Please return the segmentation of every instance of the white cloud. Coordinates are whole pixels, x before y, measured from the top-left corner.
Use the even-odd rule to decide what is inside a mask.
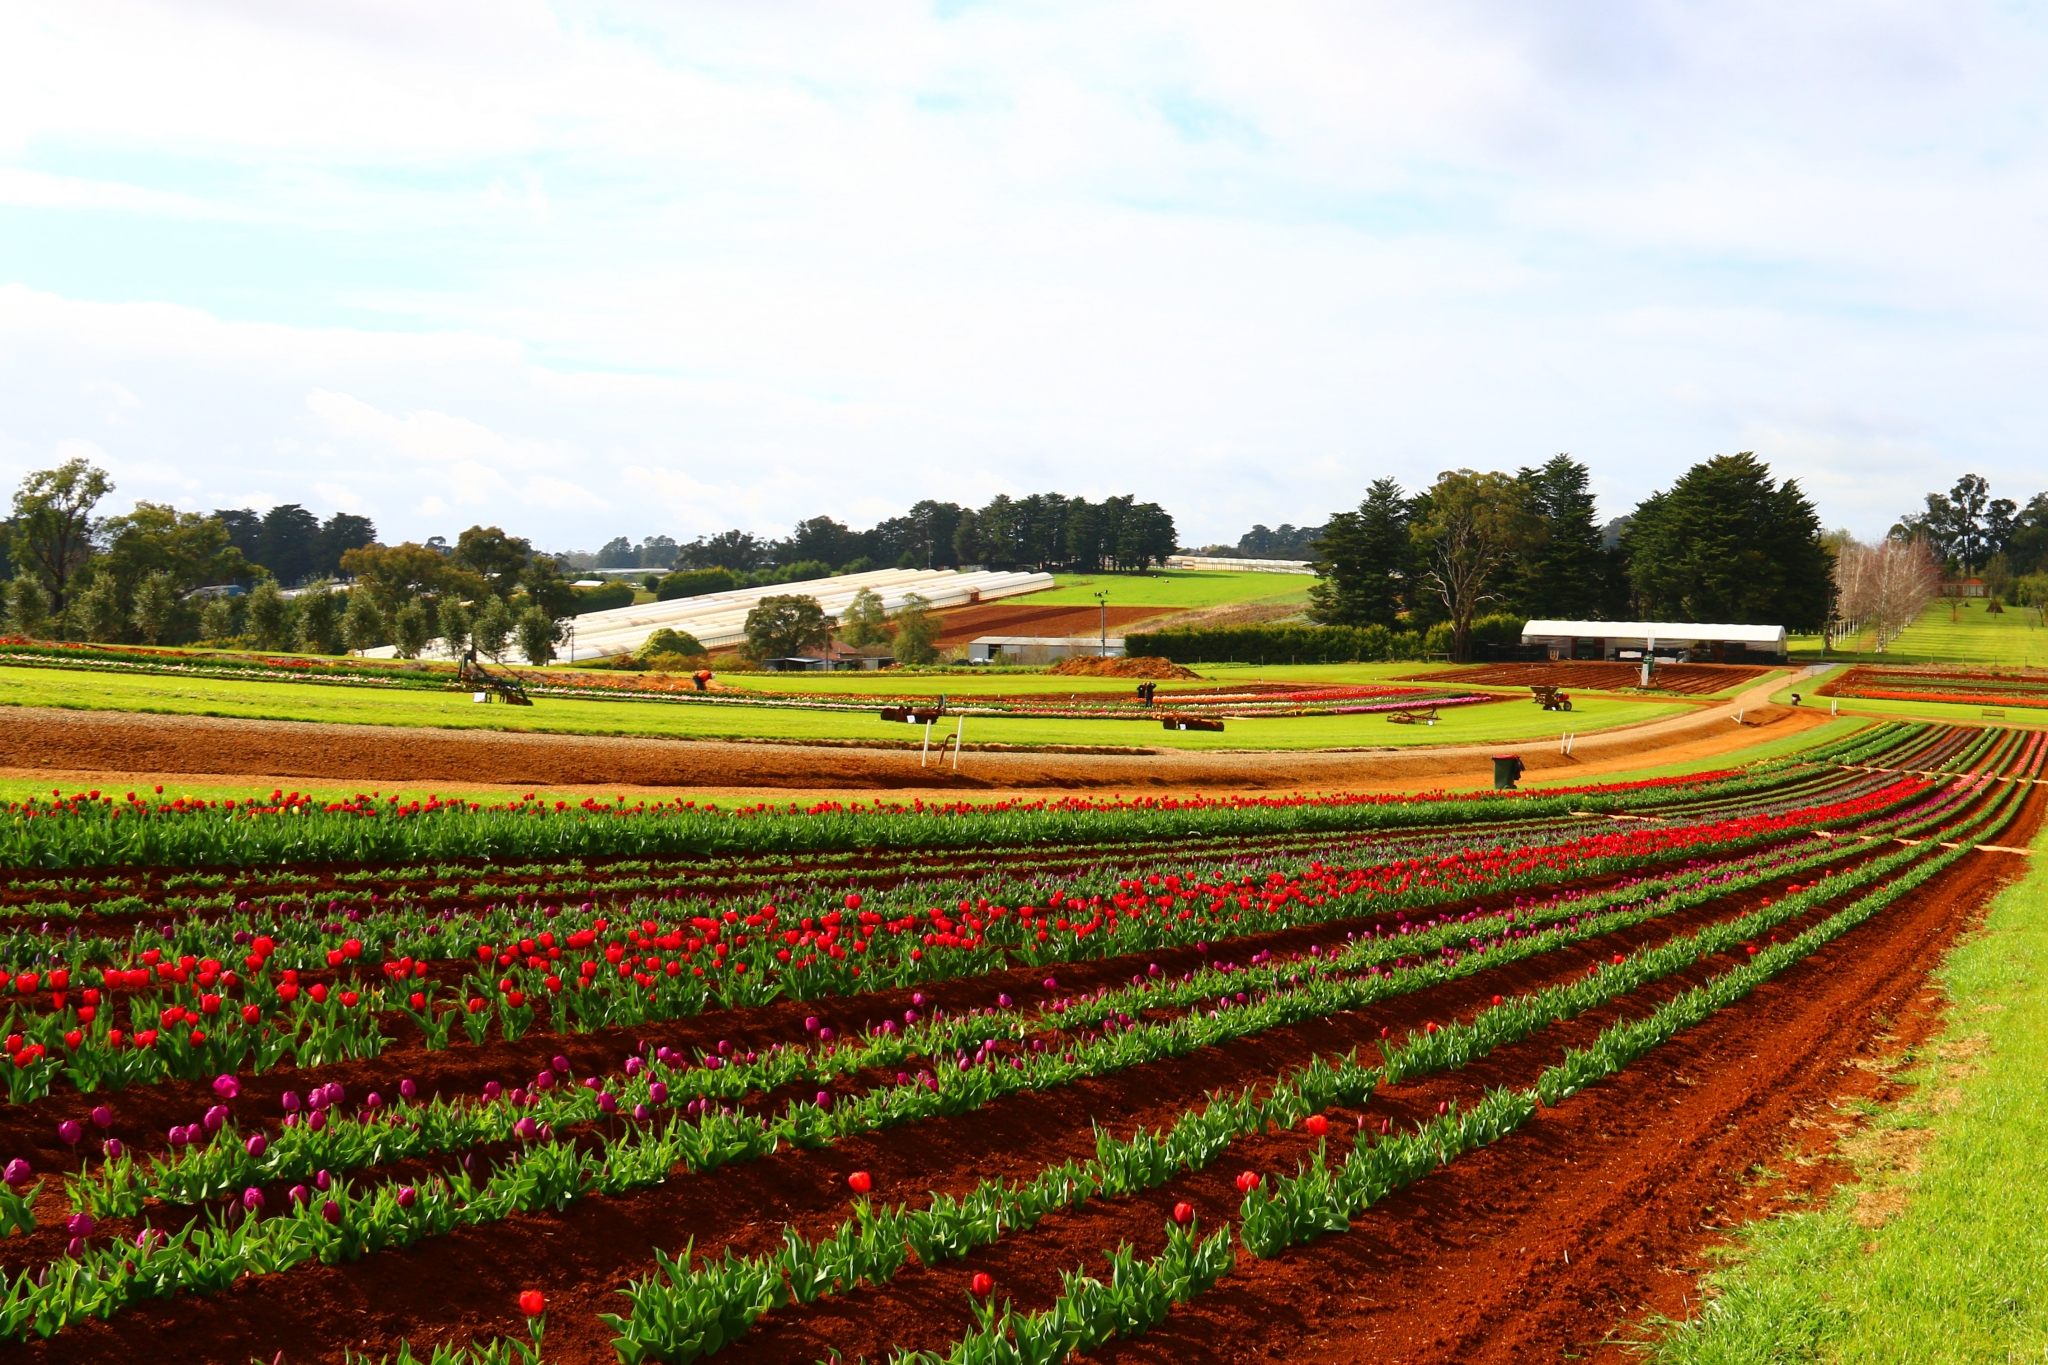
[[[2041,482],[2043,314],[2037,226],[2048,206],[2036,83],[2048,43],[2031,11],[1978,4],[1508,6],[1481,0],[1250,7],[1155,0],[1041,6],[544,4],[537,0],[278,6],[247,0],[32,0],[0,10],[0,197],[29,229],[0,258],[0,475],[90,434],[121,467],[122,494],[224,499],[249,488],[376,516],[388,538],[456,532],[455,517],[489,518],[555,545],[740,525],[771,533],[821,509],[860,523],[929,495],[966,501],[1039,487],[1160,497],[1198,541],[1327,514],[1378,473],[1416,483],[1455,465],[1513,467],[1567,449],[1591,463],[1610,514],[1711,452],[1753,447],[1866,533],[1971,467],[2017,497]]]

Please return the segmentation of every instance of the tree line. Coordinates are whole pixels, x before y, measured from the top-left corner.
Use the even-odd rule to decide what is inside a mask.
[[[1946,573],[1956,578],[1981,577],[1992,594],[2012,601],[2016,584],[2023,579],[2039,579],[2048,574],[2048,492],[2035,493],[2023,506],[2008,498],[1992,498],[1989,482],[1977,474],[1965,474],[1948,491],[1925,494],[1923,509],[1900,517],[1887,538],[1898,541],[1924,540]],[[2048,587],[2048,581],[2033,586]]]
[[[859,531],[826,514],[800,521],[787,538],[764,538],[738,528],[680,543],[667,536],[654,536],[636,545],[624,536],[611,539],[596,553],[564,556],[574,567],[604,569],[662,568],[674,572],[725,571],[738,583],[751,574],[757,584],[892,567],[953,569],[973,564],[990,568],[1076,571],[1144,570],[1177,551],[1175,519],[1156,502],[1139,502],[1133,494],[1095,501],[1042,492],[1019,498],[999,494],[979,509],[937,500],[920,500],[904,514]],[[782,570],[782,577],[761,577]]]
[[[564,619],[578,611],[578,596],[553,558],[497,527],[472,526],[451,546],[438,536],[424,544],[381,545],[369,519],[340,513],[322,522],[297,504],[280,505],[259,517],[248,508],[201,514],[142,500],[126,515],[100,516],[97,508],[115,487],[107,474],[82,459],[24,477],[0,532],[0,569],[7,577],[4,605],[10,628],[22,634],[121,644],[251,640],[258,648],[329,653],[392,644],[403,657],[415,657],[437,638],[457,653],[473,644],[495,657],[515,638],[536,662],[551,658]],[[345,591],[332,580],[341,575],[352,581]]]
[[[1310,590],[1310,618],[1323,625],[1418,629],[1448,623],[1453,657],[1469,658],[1472,622],[1489,613],[1553,619],[1639,619],[1782,624],[1791,630],[1817,630],[1828,617],[1830,561],[1817,512],[1793,479],[1779,483],[1751,452],[1704,461],[1606,527],[1597,521],[1587,466],[1562,453],[1540,466],[1509,472],[1446,471],[1428,488],[1410,495],[1392,478],[1372,482],[1358,508],[1332,514],[1313,548],[1318,580]]]

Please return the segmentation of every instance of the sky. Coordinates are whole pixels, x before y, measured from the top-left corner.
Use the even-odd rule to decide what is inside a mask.
[[[926,497],[977,504],[998,493],[1136,494],[1175,513],[1185,545],[1233,541],[1254,522],[1316,524],[1386,475],[1416,489],[1447,468],[1515,469],[1566,451],[1587,464],[1607,518],[1714,454],[1750,450],[1809,491],[1826,522],[1870,537],[1967,471],[2019,501],[2048,486],[2047,5],[2027,3],[1467,3],[974,3],[543,3],[539,0],[12,0],[0,9],[0,486],[77,455],[112,473],[115,511],[142,497],[194,510],[285,503],[372,516],[387,543],[494,523],[554,550],[737,527],[774,535],[819,512],[862,527]]]

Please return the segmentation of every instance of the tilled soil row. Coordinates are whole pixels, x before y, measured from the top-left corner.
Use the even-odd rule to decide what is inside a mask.
[[[752,1253],[777,1246],[785,1222],[817,1235],[848,1215],[845,1175],[856,1168],[872,1171],[880,1193],[964,1192],[980,1178],[1028,1176],[1049,1161],[1093,1154],[1092,1123],[1156,1125],[1170,1121],[1211,1089],[1261,1080],[1309,1059],[1376,1042],[1383,1027],[1398,1036],[1430,1020],[1468,1014],[1493,995],[1528,990],[1581,974],[1595,962],[1750,908],[1779,888],[1775,885],[1663,918],[1532,961],[1505,965],[1367,1010],[1274,1030],[1216,1049],[1049,1091],[1010,1097],[982,1111],[840,1142],[824,1152],[790,1153],[614,1199],[586,1199],[559,1217],[520,1217],[341,1267],[310,1267],[239,1283],[229,1294],[137,1307],[105,1323],[86,1323],[19,1350],[40,1360],[88,1360],[140,1348],[170,1360],[267,1358],[280,1348],[296,1359],[338,1360],[343,1347],[375,1352],[513,1330],[499,1286],[537,1283],[551,1293],[550,1360],[609,1361],[609,1342],[595,1315],[621,1305],[611,1291],[653,1267],[645,1249],[696,1239],[699,1253],[730,1247]],[[353,1324],[344,1338],[321,1327],[340,1320]],[[197,1354],[180,1354],[181,1341],[191,1341]]]
[[[1208,1224],[1235,1216],[1241,1197],[1232,1182],[1239,1171],[1290,1172],[1313,1153],[1317,1140],[1296,1131],[1264,1133],[1240,1140],[1206,1169],[1179,1177],[1145,1194],[1054,1212],[1028,1233],[1016,1233],[957,1264],[913,1268],[886,1287],[779,1312],[731,1352],[734,1362],[815,1361],[837,1348],[850,1358],[884,1359],[892,1345],[941,1351],[975,1324],[962,1288],[975,1270],[992,1274],[1021,1312],[1042,1309],[1058,1295],[1064,1270],[1101,1271],[1100,1253],[1126,1242],[1146,1256],[1158,1254],[1173,1206],[1186,1200]],[[1356,1133],[1366,1142],[1383,1119],[1404,1132],[1433,1118],[1442,1102],[1469,1106],[1494,1087],[1528,1087],[1569,1048],[1586,1046],[1620,1019],[1644,1017],[1669,1000],[1746,958],[1739,948],[1704,960],[1450,1072],[1422,1076],[1380,1092],[1361,1110],[1330,1111],[1334,1131],[1327,1156],[1333,1166],[1345,1158]],[[1775,932],[1779,938],[1795,935],[1866,892],[1866,887],[1792,920]]]
[[[1948,948],[2002,885],[2023,871],[2016,859],[1985,853],[1968,858],[1732,1007],[1651,1052],[1620,1075],[1540,1114],[1516,1134],[1470,1155],[1369,1211],[1349,1232],[1296,1248],[1269,1262],[1246,1262],[1213,1293],[1175,1313],[1158,1332],[1099,1352],[1104,1362],[1312,1361],[1338,1365],[1477,1365],[1563,1359],[1585,1352],[1662,1287],[1672,1267],[1718,1236],[1707,1211],[1739,1207],[1746,1176],[1794,1141],[1796,1126],[1840,1090],[1845,1070],[1878,1054],[1892,1020],[1909,1007]],[[2022,844],[2039,826],[2038,796],[2003,838]]]

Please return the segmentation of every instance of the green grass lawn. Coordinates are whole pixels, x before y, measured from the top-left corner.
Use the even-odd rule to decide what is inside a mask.
[[[2048,667],[2048,629],[2044,629],[2037,610],[2009,606],[2002,614],[1989,614],[1984,601],[1942,600],[1931,603],[1884,654],[1829,651],[1827,658],[1877,663],[1948,663]],[[1795,656],[1810,663],[1821,660],[1819,637],[1794,637],[1791,643]]]
[[[1662,1365],[1819,1362],[1890,1365],[1906,1362],[2002,1362],[2048,1359],[2048,1139],[2048,1001],[2048,833],[2042,834],[2027,878],[1996,900],[1984,930],[1953,949],[1939,976],[1950,1002],[1944,1036],[1907,1061],[1917,1091],[1895,1108],[1871,1112],[1868,1130],[1847,1144],[1864,1180],[1841,1191],[1827,1207],[1766,1220],[1739,1234],[1732,1267],[1709,1278],[1713,1307],[1684,1325],[1664,1324],[1650,1357]],[[1903,1209],[1876,1226],[1881,1194],[1903,1198]]]
[[[683,738],[904,739],[922,732],[860,713],[810,711],[784,707],[541,698],[530,709],[474,704],[466,692],[392,691],[308,683],[275,683],[0,667],[0,704],[313,721]],[[1338,747],[1511,742],[1558,736],[1565,728],[1580,733],[1657,718],[1686,709],[1679,705],[1588,696],[1569,718],[1543,712],[1527,702],[1510,701],[1449,709],[1435,727],[1394,725],[1382,715],[1324,716],[1230,720],[1224,733],[1166,731],[1155,721],[971,718],[965,723],[968,742],[1278,750]]]
[[[1134,692],[1136,679],[1076,677],[1026,671],[924,674],[891,670],[870,672],[796,673],[725,673],[717,681],[731,689],[764,693],[808,693],[851,696],[948,695],[969,696],[1110,693],[1126,697]],[[1321,686],[1388,683],[1402,674],[1417,671],[1413,663],[1244,666],[1203,665],[1194,669],[1202,679],[1197,682],[1162,682],[1158,693],[1163,699],[1176,689],[1258,681]],[[1455,689],[1456,683],[1403,684],[1422,692]]]
[[[1164,570],[1145,574],[1055,575],[1055,587],[1008,600],[1025,605],[1097,605],[1096,592],[1107,591],[1109,605],[1129,607],[1152,606],[1185,610],[1260,600],[1290,599],[1306,602],[1307,589],[1312,580],[1306,576],[1247,572]]]

